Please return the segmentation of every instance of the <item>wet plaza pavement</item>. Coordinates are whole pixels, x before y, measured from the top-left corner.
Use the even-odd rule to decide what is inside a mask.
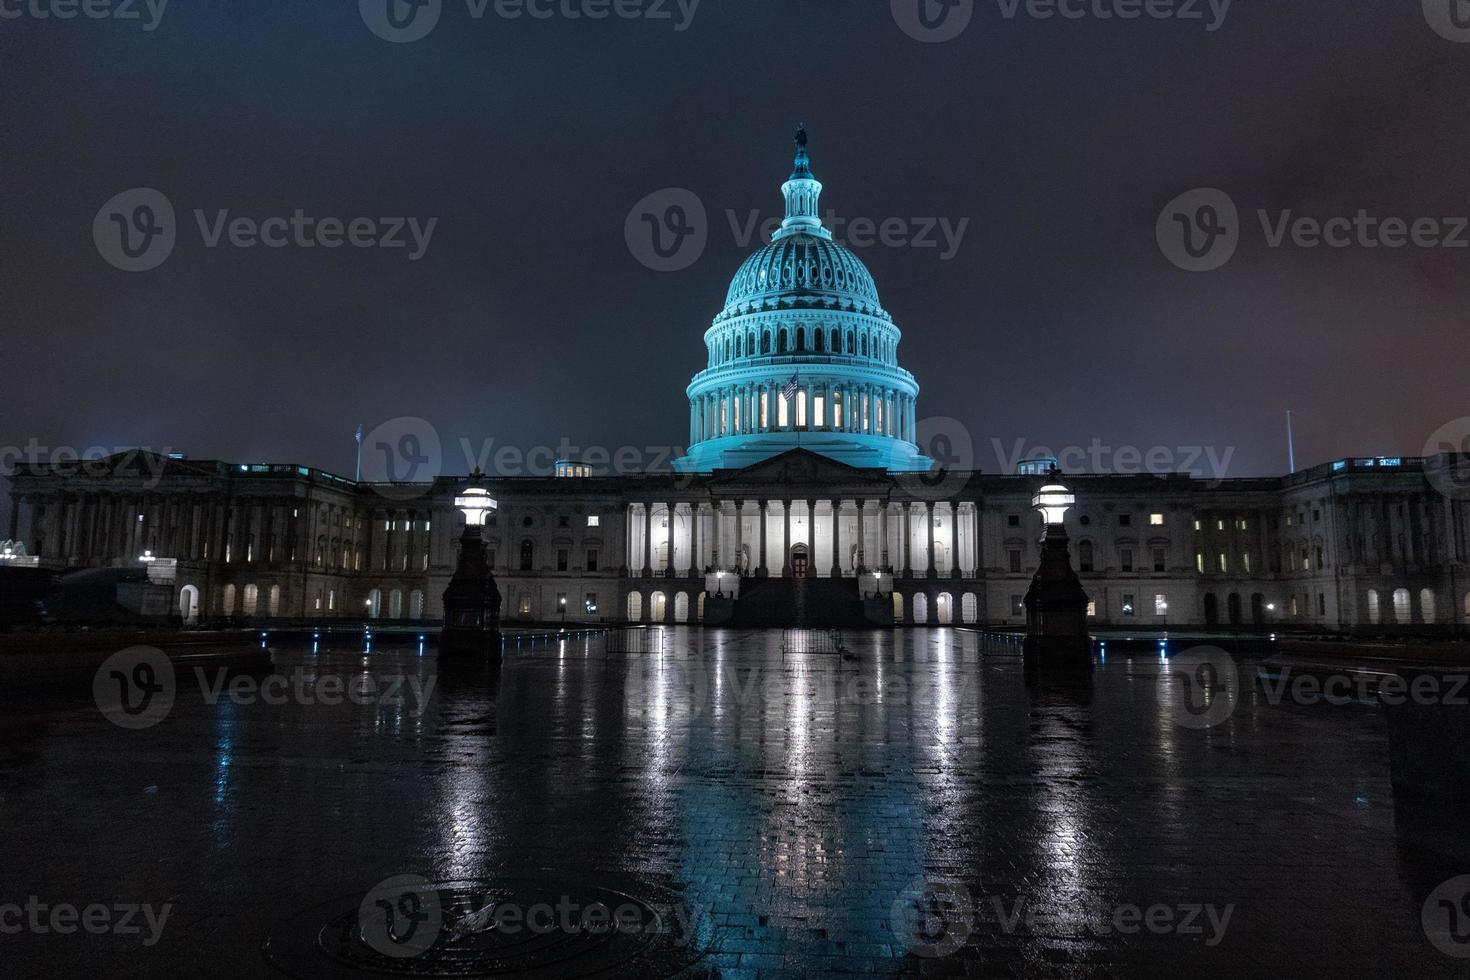
[[[1048,977],[1468,976],[1470,966],[1431,943],[1421,920],[1441,883],[1470,871],[1470,832],[1459,813],[1394,799],[1382,707],[1269,703],[1248,685],[1230,717],[1208,727],[1190,723],[1175,666],[1150,652],[1108,655],[1087,685],[1029,683],[1018,658],[982,653],[974,632],[920,629],[848,636],[851,655],[782,652],[781,634],[676,629],[660,654],[609,653],[602,637],[513,648],[495,689],[476,668],[443,669],[417,646],[275,650],[275,672],[227,679],[181,669],[166,715],[133,729],[108,721],[85,691],[6,696],[0,716],[0,927],[0,954],[4,976],[544,975],[715,976],[869,974]],[[45,911],[4,913],[6,904],[100,910],[98,935]],[[530,926],[536,906],[557,909],[557,927]],[[497,908],[518,916],[486,925]]]

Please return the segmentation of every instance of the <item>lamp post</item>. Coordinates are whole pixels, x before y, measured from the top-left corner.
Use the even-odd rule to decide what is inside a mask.
[[[1065,514],[1075,503],[1075,495],[1060,482],[1060,471],[1053,469],[1048,482],[1035,496],[1032,504],[1042,516],[1045,528],[1041,543],[1040,564],[1023,601],[1028,621],[1024,649],[1027,666],[1058,670],[1091,671],[1091,642],[1086,620],[1087,596],[1070,561],[1069,540],[1064,523]]]
[[[501,596],[488,563],[482,530],[488,518],[498,507],[497,501],[478,483],[484,478],[478,469],[470,477],[471,485],[455,497],[454,504],[464,515],[465,523],[456,570],[444,594],[445,619],[440,642],[440,656],[446,658],[478,656],[491,658],[498,666],[500,646],[500,625]]]
[[[567,599],[565,595],[558,596],[558,603],[561,621],[561,631],[565,632],[565,623],[567,604]]]

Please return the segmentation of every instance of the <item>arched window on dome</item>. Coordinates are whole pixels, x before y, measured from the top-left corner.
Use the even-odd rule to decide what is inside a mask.
[[[747,334],[746,345],[747,356],[755,356],[757,348],[757,339],[755,331],[752,331]]]
[[[867,334],[863,334],[861,342],[861,353],[864,357],[868,356],[869,347]]]
[[[782,354],[786,353],[788,347],[787,334],[786,330],[779,330],[777,338],[777,353]]]
[[[731,357],[731,341],[727,336],[725,343],[724,358],[728,361]]]
[[[743,342],[743,337],[737,337],[735,341],[735,357],[739,358],[743,356],[742,350]]]
[[[805,351],[806,347],[805,336],[805,327],[798,327],[796,331],[796,337],[795,348],[797,352]]]
[[[855,340],[853,332],[848,331],[846,340],[845,353],[850,354],[856,354]]]
[[[772,341],[771,332],[768,330],[763,332],[761,351],[764,354],[770,354],[772,349]]]
[[[830,335],[830,341],[829,348],[832,353],[841,353],[841,336],[839,330],[833,329]]]
[[[814,333],[814,348],[817,353],[823,353],[825,350],[825,336],[823,331],[817,330]]]

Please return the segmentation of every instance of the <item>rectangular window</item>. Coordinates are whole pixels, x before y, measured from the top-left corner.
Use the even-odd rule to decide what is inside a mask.
[[[589,573],[598,571],[599,553],[597,549],[589,549],[586,553],[586,569]]]
[[[518,607],[519,616],[529,616],[531,612],[531,601],[529,597],[522,597],[519,602]]]
[[[769,393],[765,391],[761,391],[759,398],[759,426],[764,429],[769,427]]]
[[[584,602],[584,609],[587,614],[598,614],[599,608],[596,593],[587,593]]]
[[[1132,514],[1120,514],[1118,520],[1119,526],[1126,527],[1131,526],[1131,522]]]
[[[777,418],[778,416],[778,428],[785,429],[789,427],[790,407],[790,399],[783,397],[778,397]]]
[[[1319,592],[1318,599],[1318,616],[1326,616],[1326,607],[1325,594]]]
[[[733,425],[734,431],[739,432],[741,428],[741,404],[738,397],[733,404]]]
[[[814,396],[814,418],[813,423],[815,427],[822,427],[826,425],[826,400],[824,395],[819,394]]]
[[[1011,573],[1020,573],[1022,570],[1022,554],[1020,550],[1013,549],[1009,551],[1009,565]]]
[[[1132,549],[1121,549],[1120,554],[1121,570],[1124,572],[1130,572],[1134,571],[1134,559]]]
[[[1019,595],[1011,595],[1011,607],[1014,615],[1021,615],[1025,613],[1023,597]]]
[[[1150,516],[1150,526],[1163,526],[1165,523],[1164,515],[1161,513],[1152,513]]]
[[[1134,595],[1130,594],[1123,594],[1123,600],[1122,611],[1124,616],[1133,616],[1135,613],[1135,606]]]
[[[557,571],[567,571],[569,567],[569,552],[565,549],[558,549],[557,554]]]
[[[1316,567],[1319,571],[1325,568],[1324,553],[1323,547],[1319,545],[1315,547]]]
[[[1097,606],[1096,601],[1089,601],[1087,605],[1087,617],[1096,617],[1097,613]]]
[[[1166,594],[1161,593],[1155,595],[1155,616],[1163,616],[1167,614],[1168,606]]]
[[[1249,551],[1242,554],[1242,563],[1244,572],[1247,574],[1251,574],[1251,557]]]
[[[1007,517],[1009,527],[1020,527],[1020,515],[1012,514]]]
[[[1202,575],[1205,573],[1204,562],[1204,557],[1202,552],[1197,552],[1196,557],[1196,565],[1198,574]]]
[[[1224,531],[1224,522],[1222,518],[1217,521],[1217,530]]]
[[[1228,564],[1228,559],[1226,553],[1219,553],[1218,560],[1219,571],[1222,573],[1227,573],[1229,569]]]
[[[1196,518],[1193,523],[1193,527],[1196,532],[1201,531],[1202,527],[1202,523],[1200,519]]]
[[[842,390],[838,389],[833,392],[832,397],[832,423],[833,427],[840,430],[844,428],[844,417],[843,408],[844,402]]]
[[[796,426],[799,428],[807,425],[807,400],[805,391],[800,391],[795,395],[796,411]]]
[[[589,515],[587,518],[587,526],[593,528],[600,527],[600,515]]]

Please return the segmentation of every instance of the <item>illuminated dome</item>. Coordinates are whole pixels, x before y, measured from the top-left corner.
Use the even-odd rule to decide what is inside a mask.
[[[733,277],[723,308],[705,334],[708,364],[690,383],[690,450],[674,464],[682,472],[704,472],[745,467],[799,447],[853,466],[900,472],[927,471],[933,463],[915,446],[917,382],[897,361],[900,330],[881,305],[873,276],[852,252],[836,242],[821,220],[819,206],[823,187],[810,170],[806,133],[798,132],[795,168],[782,190],[786,203],[785,220],[770,242],[746,260]]]
[[[885,317],[873,278],[861,261],[850,251],[826,238],[805,234],[798,234],[773,241],[745,261],[732,281],[721,318],[767,309],[816,308],[852,310]]]

